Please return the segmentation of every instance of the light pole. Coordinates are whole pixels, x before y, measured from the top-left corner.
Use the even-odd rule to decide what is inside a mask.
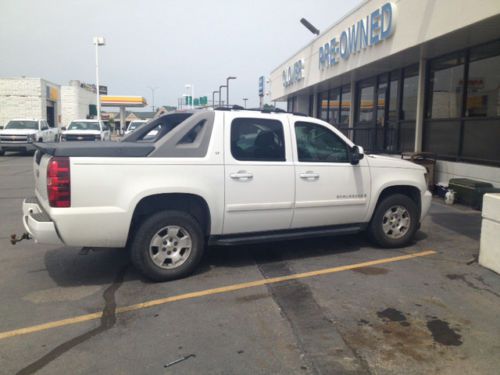
[[[319,35],[320,33],[321,32],[308,21],[304,18],[301,18],[300,23],[304,26],[312,33],[316,35]]]
[[[218,93],[219,93],[219,98],[220,96],[220,92],[216,90],[212,92],[212,102],[214,109],[215,107],[215,94]]]
[[[236,77],[230,76],[226,78],[226,103],[229,107],[229,80],[238,78]]]
[[[155,90],[159,88],[160,87],[153,87],[149,86],[147,87],[151,90],[152,100],[152,110],[154,113],[155,109],[155,98],[154,94]]]
[[[191,108],[194,109],[194,85],[190,84],[186,84],[185,87],[185,88],[190,90],[191,102]],[[188,99],[188,103],[189,105],[189,101]]]
[[[227,85],[222,85],[220,86],[219,87],[219,106],[221,106],[221,100],[222,88],[226,88],[227,90]]]
[[[248,98],[243,98],[244,103],[244,107],[247,108],[247,102]]]
[[[104,46],[105,44],[105,38],[103,37],[94,37],[93,40],[93,44],[95,45],[96,67],[96,98],[97,112],[97,116],[98,120],[101,120],[100,99],[99,80],[99,68],[98,47],[100,46]]]

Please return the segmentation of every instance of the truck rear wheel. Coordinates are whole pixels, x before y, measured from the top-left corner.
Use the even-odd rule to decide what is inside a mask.
[[[401,194],[395,194],[386,197],[380,202],[376,208],[368,229],[371,239],[376,243],[382,247],[388,248],[401,247],[407,245],[412,239],[418,227],[419,220],[417,207],[414,201],[408,196]]]
[[[137,231],[131,244],[131,260],[135,267],[146,277],[155,281],[169,281],[187,276],[193,272],[203,256],[205,244],[202,230],[199,223],[189,214],[179,211],[164,211],[155,214],[144,221]]]

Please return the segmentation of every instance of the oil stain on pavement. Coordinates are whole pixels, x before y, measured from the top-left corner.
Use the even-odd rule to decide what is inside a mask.
[[[399,362],[403,357],[411,361],[432,364],[433,359],[438,358],[442,359],[447,354],[451,354],[445,348],[463,345],[462,337],[457,331],[458,329],[451,328],[449,323],[434,316],[423,319],[412,317],[410,313],[405,313],[392,307],[388,307],[374,313],[378,319],[371,320],[361,319],[357,322],[357,328],[348,332],[345,336],[351,347],[355,347],[366,356],[376,356],[380,360],[374,362],[370,360],[370,363],[378,363],[385,364]]]

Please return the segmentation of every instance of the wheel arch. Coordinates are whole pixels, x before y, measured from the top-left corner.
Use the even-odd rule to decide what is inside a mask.
[[[370,220],[381,201],[388,196],[396,194],[400,194],[405,195],[412,199],[415,203],[417,207],[418,211],[418,217],[420,217],[422,207],[421,196],[421,191],[417,186],[409,184],[399,184],[397,185],[392,185],[383,187],[379,192],[377,198],[376,203],[374,204],[370,214]]]
[[[205,236],[209,236],[211,229],[211,218],[209,205],[205,199],[199,195],[188,193],[158,193],[142,197],[135,206],[132,216],[129,228],[127,244],[129,244],[136,230],[143,220],[155,213],[167,210],[174,210],[186,212],[193,216],[199,223]]]

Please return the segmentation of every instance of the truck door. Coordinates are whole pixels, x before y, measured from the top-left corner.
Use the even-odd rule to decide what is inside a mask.
[[[52,140],[51,138],[52,134],[50,130],[49,129],[48,123],[44,120],[41,120],[40,123],[40,128],[41,132],[39,138],[40,138],[44,141],[42,142],[51,142]]]
[[[350,147],[338,134],[337,136],[332,126],[311,121],[296,121],[293,125],[296,167],[295,183],[296,187],[295,209],[291,228],[298,228],[356,223],[362,222],[367,212],[370,196],[370,176],[369,169],[366,159],[361,160],[358,165],[352,165],[349,160]]]
[[[223,230],[223,234],[233,234],[276,230],[289,228],[292,220],[294,193],[294,167],[292,159],[290,134],[286,116],[271,116],[260,113],[251,116],[241,117],[232,112],[225,113],[224,133],[225,157],[225,206]]]

